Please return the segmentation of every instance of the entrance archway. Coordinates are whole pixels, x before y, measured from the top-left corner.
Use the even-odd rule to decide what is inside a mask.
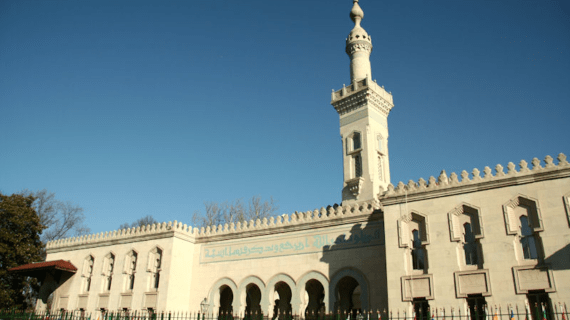
[[[306,300],[308,300],[307,306],[305,310],[305,319],[311,320],[314,319],[318,319],[319,315],[325,311],[325,301],[324,303],[325,295],[325,291],[323,286],[317,279],[312,279],[306,282],[305,287]]]
[[[369,305],[369,298],[368,281],[360,271],[354,268],[346,268],[337,272],[331,279],[329,286],[330,290],[329,303],[332,312],[346,312],[351,311],[354,315],[358,311],[370,310]]]
[[[338,313],[339,309],[341,313],[350,313],[354,315],[361,310],[362,306],[360,298],[361,294],[361,289],[359,284],[357,280],[350,276],[345,276],[339,280],[335,288],[335,294],[336,300],[334,308],[334,311]]]
[[[275,293],[274,298],[273,315],[273,319],[278,319],[282,320],[292,313],[291,298],[292,300],[292,291],[290,287],[287,283],[281,281],[276,283],[274,287]]]
[[[260,288],[255,284],[248,284],[246,287],[246,301],[245,314],[249,316],[255,315],[259,315],[262,313],[261,308],[260,302],[262,297]]]
[[[219,292],[220,293],[219,308],[218,313],[219,311],[219,319],[224,319],[225,314],[226,315],[232,315],[233,313],[233,307],[232,307],[234,295],[232,290],[229,286],[225,285],[224,285],[220,287]]]

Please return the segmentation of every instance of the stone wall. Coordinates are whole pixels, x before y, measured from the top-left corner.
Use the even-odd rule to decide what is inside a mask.
[[[451,306],[464,307],[466,297],[470,294],[481,294],[489,304],[523,303],[529,290],[545,290],[553,302],[564,301],[570,297],[570,291],[565,284],[570,283],[570,264],[568,259],[570,251],[570,226],[565,206],[570,190],[570,167],[563,153],[558,158],[558,164],[554,164],[551,157],[546,157],[544,166],[535,158],[532,169],[527,168],[526,162],[521,161],[520,170],[516,171],[513,164],[509,162],[507,174],[503,172],[502,166],[496,165],[495,176],[487,166],[484,177],[480,177],[477,169],[473,170],[475,176],[469,177],[464,170],[462,181],[458,181],[457,175],[451,174],[449,179],[443,171],[437,180],[432,177],[427,185],[423,179],[416,183],[400,184],[395,189],[389,188],[380,199],[383,205],[386,230],[387,269],[389,292],[389,304],[391,308],[410,308],[412,298],[426,298],[432,306]],[[528,215],[533,233],[537,238],[539,250],[537,259],[527,259],[521,247],[522,240],[520,220],[520,215]],[[427,252],[427,267],[423,270],[414,270],[412,255],[413,246],[411,230],[424,225],[426,234],[421,240],[423,249]],[[478,247],[479,260],[476,265],[466,264],[464,245],[464,230],[460,227],[467,222],[471,224]]]

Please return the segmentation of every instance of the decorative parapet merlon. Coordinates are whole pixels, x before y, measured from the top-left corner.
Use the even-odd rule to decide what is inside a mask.
[[[342,219],[349,216],[368,215],[381,207],[378,200],[357,203],[350,205],[337,205],[329,206],[305,212],[295,212],[290,215],[286,214],[274,217],[260,219],[227,224],[197,229],[177,221],[159,223],[142,227],[130,228],[82,236],[51,241],[46,244],[47,250],[86,245],[110,243],[123,240],[133,241],[155,235],[171,235],[178,234],[195,239],[206,239],[213,236],[223,235],[248,236],[255,233],[268,231],[277,233],[286,231],[283,227],[309,225],[320,221]]]
[[[367,104],[369,104],[383,114],[387,116],[393,107],[393,99],[391,93],[386,91],[383,87],[379,86],[375,81],[366,78],[361,80],[355,81],[349,86],[343,86],[343,88],[337,91],[332,90],[331,103],[337,112],[341,115],[359,108]]]
[[[369,215],[381,208],[379,201],[373,200],[374,201],[359,202],[348,205],[337,205],[322,207],[313,211],[299,212],[292,213],[291,215],[285,214],[279,216],[254,220],[240,222],[221,225],[211,227],[201,228],[197,236],[197,239],[221,236],[253,236],[257,234],[276,233],[287,232],[287,227],[305,227],[310,228],[316,223],[327,221],[341,220],[351,216],[360,216]]]
[[[550,156],[545,157],[543,167],[539,158],[534,158],[531,162],[533,168],[528,168],[528,163],[524,160],[520,160],[518,171],[515,164],[510,161],[507,165],[507,171],[505,174],[503,165],[497,164],[495,167],[495,172],[488,166],[483,169],[483,173],[476,168],[472,170],[471,175],[464,169],[459,176],[453,172],[448,177],[444,169],[440,174],[437,179],[432,176],[427,181],[421,178],[416,182],[411,180],[406,184],[399,182],[396,186],[389,184],[386,191],[379,196],[381,203],[386,200],[404,195],[408,196],[416,194],[421,194],[439,190],[446,190],[459,189],[464,186],[486,183],[507,181],[515,177],[520,178],[524,181],[524,178],[539,174],[554,172],[566,169],[570,169],[570,165],[565,154],[561,153],[557,157],[558,163],[554,164],[554,159]],[[570,176],[570,170],[566,170],[569,176]]]
[[[198,228],[193,228],[181,222],[175,221],[173,222],[165,222],[133,228],[129,228],[94,234],[49,241],[46,245],[46,250],[75,246],[113,241],[117,240],[143,238],[148,236],[159,235],[168,233],[170,234],[175,232],[189,236],[196,236],[198,232]]]

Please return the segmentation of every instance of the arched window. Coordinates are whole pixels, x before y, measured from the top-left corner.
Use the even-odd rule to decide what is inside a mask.
[[[360,149],[362,145],[361,142],[361,136],[359,132],[354,132],[353,136],[352,137],[352,151]]]
[[[113,274],[115,262],[115,256],[113,253],[109,253],[106,257],[105,255],[103,266],[103,270],[102,274],[103,274],[105,280],[103,289],[105,290],[103,291],[110,291],[112,283]]]
[[[536,240],[533,232],[526,216],[520,216],[521,235],[521,239],[520,241],[522,248],[524,259],[538,259],[538,254],[536,244]]]
[[[470,223],[465,223],[464,226],[464,238],[465,236],[464,245],[465,261],[466,265],[477,265],[478,261],[477,246],[477,242]]]
[[[519,195],[503,205],[507,234],[515,236],[520,245],[516,246],[515,254],[519,263],[526,264],[539,263],[543,262],[544,256],[544,250],[540,234],[544,229],[540,212],[537,200],[521,195]]]
[[[354,156],[355,173],[355,177],[361,177],[362,175],[362,158],[360,154],[358,154]]]
[[[163,250],[157,247],[149,252],[148,258],[147,271],[151,273],[150,284],[151,289],[158,289],[160,280],[160,274],[163,254]]]
[[[85,258],[83,269],[83,273],[82,275],[84,279],[83,291],[86,293],[90,291],[94,264],[94,257],[90,255],[89,256]]]
[[[124,270],[124,274],[125,272],[127,277],[126,280],[126,290],[131,292],[134,288],[135,276],[137,263],[138,253],[133,250],[127,254],[127,255],[125,259]]]
[[[410,258],[405,265],[406,271],[416,275],[423,274],[427,274],[429,266],[428,253],[426,249],[430,242],[429,237],[428,219],[427,216],[416,211],[412,211],[407,215],[402,216],[398,221],[398,240],[400,248],[407,248],[406,255]]]
[[[425,252],[422,243],[419,230],[412,230],[412,265],[414,270],[424,270],[425,266]]]

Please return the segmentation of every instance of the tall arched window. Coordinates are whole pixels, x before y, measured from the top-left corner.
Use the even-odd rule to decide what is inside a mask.
[[[419,230],[412,230],[412,264],[414,270],[425,270],[425,252],[422,243]]]
[[[85,259],[83,269],[83,273],[82,275],[84,279],[83,291],[86,293],[90,291],[94,264],[94,257],[90,255]]]
[[[102,273],[105,278],[104,287],[104,291],[110,291],[112,282],[114,268],[115,262],[115,256],[113,253],[109,253],[104,259],[103,268],[103,273]]]
[[[361,136],[359,132],[354,132],[352,139],[352,150],[356,150],[360,149],[362,145],[361,142]]]
[[[477,242],[470,223],[464,223],[464,234],[465,240],[464,245],[465,261],[466,265],[477,265],[478,261],[477,246]]]
[[[127,277],[126,280],[126,290],[131,292],[134,288],[135,276],[137,263],[138,253],[133,250],[129,252],[125,258],[124,271]]]
[[[540,212],[537,200],[521,195],[519,195],[503,205],[507,234],[515,236],[515,241],[520,243],[515,248],[515,254],[518,262],[526,265],[543,262],[544,256],[544,250],[540,234],[544,229]]]
[[[147,270],[151,274],[150,281],[150,289],[158,289],[160,280],[160,275],[163,253],[162,249],[157,247],[149,252]]]
[[[536,244],[536,240],[533,232],[529,224],[527,216],[520,216],[521,235],[521,239],[520,241],[522,248],[524,259],[538,259],[538,254]]]
[[[355,177],[361,177],[362,175],[362,158],[360,154],[358,154],[354,156],[355,173]]]

